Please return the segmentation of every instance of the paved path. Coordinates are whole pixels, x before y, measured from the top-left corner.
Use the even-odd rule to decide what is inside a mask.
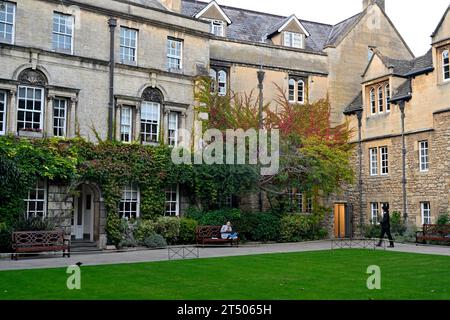
[[[50,268],[65,267],[81,262],[85,265],[96,265],[119,264],[144,262],[163,261],[168,260],[168,249],[161,250],[151,250],[90,254],[74,254],[69,258],[62,258],[60,254],[39,255],[39,258],[31,258],[23,257],[16,261],[12,261],[8,258],[0,259],[0,270],[16,270],[27,269]],[[292,243],[286,244],[277,244],[245,245],[238,248],[234,247],[221,247],[199,248],[200,258],[208,258],[230,256],[239,256],[264,254],[331,250],[331,241],[317,241],[315,242]],[[388,251],[441,255],[445,255],[450,256],[450,247],[426,246],[417,246],[409,244],[397,244],[396,249],[387,249]]]

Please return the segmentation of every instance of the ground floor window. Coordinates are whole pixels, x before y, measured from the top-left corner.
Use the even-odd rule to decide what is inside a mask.
[[[379,203],[371,203],[371,224],[377,224],[379,219]]]
[[[26,207],[26,218],[34,218],[38,217],[43,218],[46,216],[46,207],[47,191],[46,184],[44,180],[38,180],[34,186],[29,191],[26,199],[24,199]]]
[[[431,207],[430,202],[421,202],[421,210],[422,224],[431,224]]]
[[[179,216],[179,186],[172,186],[166,190],[166,198],[165,205],[166,203],[165,215],[168,216]]]
[[[122,192],[121,199],[119,207],[119,214],[120,218],[129,219],[134,219],[139,217],[139,190],[136,185],[131,183],[126,185],[122,188]]]
[[[0,91],[0,134],[5,134],[6,132],[6,111],[7,113],[6,106],[7,108],[6,102],[7,96],[5,91]]]

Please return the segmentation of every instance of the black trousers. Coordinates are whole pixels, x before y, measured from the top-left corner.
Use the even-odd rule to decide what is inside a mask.
[[[390,229],[388,226],[387,228],[383,227],[381,232],[379,245],[381,245],[385,235],[387,235],[391,246],[394,246],[394,243],[393,238],[390,231]]]

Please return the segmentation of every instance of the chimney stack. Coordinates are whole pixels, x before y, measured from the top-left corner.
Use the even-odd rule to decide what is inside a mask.
[[[367,7],[373,4],[378,4],[380,8],[384,11],[385,11],[385,0],[363,0],[363,10],[367,9]]]
[[[181,11],[181,0],[160,0],[161,3],[168,9],[174,12],[180,13]]]

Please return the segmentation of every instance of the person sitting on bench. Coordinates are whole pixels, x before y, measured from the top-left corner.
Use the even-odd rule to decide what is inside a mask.
[[[228,221],[227,224],[223,225],[221,229],[221,235],[222,239],[229,239],[234,240],[238,239],[238,234],[234,232],[233,231],[232,226],[230,221]]]

